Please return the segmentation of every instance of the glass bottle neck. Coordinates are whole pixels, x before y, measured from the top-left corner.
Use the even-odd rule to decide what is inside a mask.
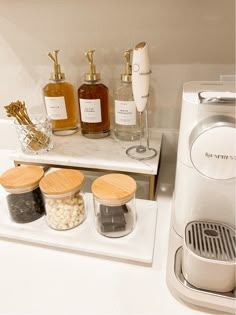
[[[50,83],[64,83],[67,81],[64,79],[62,80],[49,80]]]
[[[102,82],[99,80],[95,80],[97,81],[84,81],[84,84],[91,85],[99,84]]]
[[[125,86],[130,86],[132,82],[124,81],[121,80],[121,84]]]

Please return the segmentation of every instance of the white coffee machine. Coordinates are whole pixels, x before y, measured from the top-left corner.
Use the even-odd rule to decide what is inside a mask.
[[[172,293],[186,302],[205,307],[232,313],[236,312],[236,184],[236,97],[235,82],[189,82],[184,85],[182,103],[182,109],[179,138],[175,188],[172,211],[172,219],[170,233],[167,274],[167,284]]]

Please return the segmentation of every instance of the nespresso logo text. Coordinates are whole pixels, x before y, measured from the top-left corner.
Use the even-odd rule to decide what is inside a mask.
[[[218,154],[214,154],[206,152],[205,155],[206,158],[211,159],[226,160],[236,160],[236,156],[234,155],[228,155]]]

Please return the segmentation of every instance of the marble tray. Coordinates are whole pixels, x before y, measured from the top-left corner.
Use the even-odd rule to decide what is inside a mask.
[[[73,229],[66,231],[56,231],[48,227],[44,217],[31,223],[21,224],[13,223],[9,217],[4,194],[1,195],[0,204],[0,237],[9,239],[38,245],[47,246],[63,250],[70,250],[78,253],[104,257],[146,264],[152,264],[156,230],[157,212],[157,202],[140,199],[136,199],[137,221],[134,231],[125,237],[113,239],[102,236],[96,231],[93,216],[93,205],[92,194],[88,193],[85,196],[88,215],[86,219],[82,225]]]
[[[158,154],[153,158],[149,160],[140,161],[132,159],[126,154],[126,150],[131,146],[139,144],[139,141],[129,142],[131,141],[120,141],[112,134],[108,137],[100,139],[89,139],[83,136],[78,132],[70,136],[53,136],[54,148],[48,153],[32,155],[23,153],[20,149],[17,150],[10,155],[10,158],[14,160],[16,165],[25,164],[35,164],[50,167],[63,167],[76,168],[89,171],[110,172],[124,172],[133,175],[143,176],[149,179],[149,199],[155,200],[155,195],[159,162],[162,139],[162,134],[154,129],[149,130],[150,138],[150,147],[155,148]]]
[[[16,161],[31,163],[59,166],[67,166],[84,168],[89,169],[96,169],[127,172],[140,174],[157,175],[161,146],[162,134],[155,130],[150,130],[150,146],[157,150],[157,156],[149,160],[139,161],[132,159],[126,155],[126,149],[134,145],[139,144],[139,141],[130,142],[128,141],[121,141],[117,139],[112,135],[108,137],[100,139],[89,139],[83,136],[78,132],[70,136],[53,136],[54,147],[50,152],[34,155],[24,154],[20,149],[11,154],[11,158]]]

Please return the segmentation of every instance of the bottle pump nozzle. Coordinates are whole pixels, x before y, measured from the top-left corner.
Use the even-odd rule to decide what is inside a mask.
[[[50,78],[48,79],[56,81],[60,81],[65,79],[65,74],[61,72],[60,64],[58,62],[58,56],[59,50],[55,50],[53,53],[55,54],[53,56],[53,54],[49,52],[48,55],[52,60],[54,63],[54,72],[50,74]]]
[[[100,80],[100,73],[97,73],[96,71],[96,67],[93,62],[93,55],[95,51],[96,50],[89,50],[85,52],[85,55],[88,60],[89,64],[89,73],[85,73],[84,78],[85,81],[96,81]]]
[[[131,52],[134,50],[132,49],[126,49],[124,53],[125,61],[126,59],[125,70],[125,74],[124,72],[121,76],[121,80],[124,82],[131,82],[132,80],[132,73],[131,56]]]

